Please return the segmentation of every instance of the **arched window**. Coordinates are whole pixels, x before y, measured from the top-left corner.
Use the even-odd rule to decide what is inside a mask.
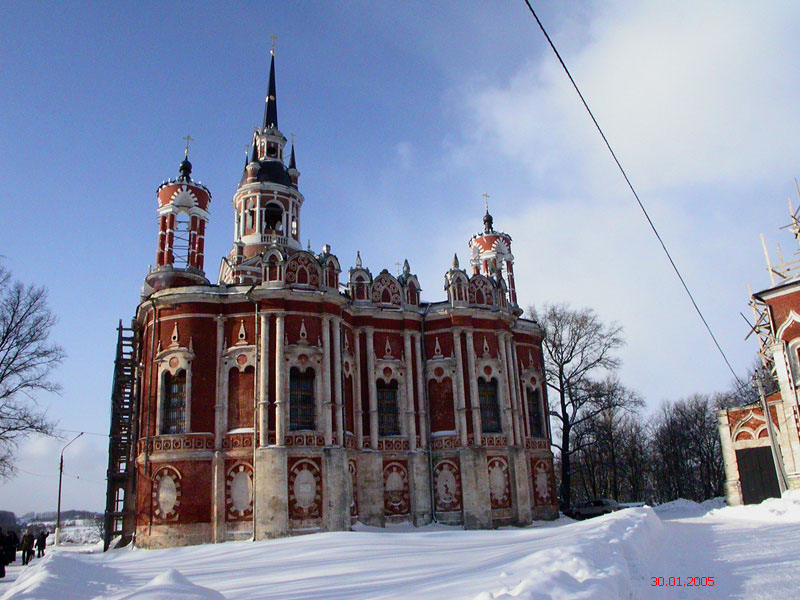
[[[180,434],[185,432],[186,383],[186,371],[182,370],[173,376],[169,373],[165,374],[164,385],[163,422],[161,434]]]
[[[282,231],[282,226],[283,210],[278,205],[272,204],[268,204],[265,208],[264,212],[265,214],[265,221],[266,229],[274,231]]]
[[[268,281],[277,281],[280,279],[280,275],[278,261],[277,256],[273,255],[268,258]]]
[[[253,427],[254,383],[254,370],[253,366],[248,366],[245,371],[240,373],[238,368],[231,369],[229,374],[228,397],[228,430]]]
[[[544,432],[543,413],[541,399],[541,394],[539,389],[528,389],[527,392],[528,407],[529,413],[530,435],[533,437],[544,437]]]
[[[385,436],[400,435],[400,427],[398,409],[398,383],[394,380],[387,384],[380,379],[376,384],[377,390],[378,416],[379,418],[379,436]]]
[[[482,378],[478,380],[478,392],[480,405],[481,423],[482,433],[501,433],[501,428],[499,407],[497,393],[497,381],[494,379],[486,383]]]
[[[290,371],[290,431],[307,430],[315,430],[314,377],[314,370],[310,368],[303,372],[296,367],[292,367]]]

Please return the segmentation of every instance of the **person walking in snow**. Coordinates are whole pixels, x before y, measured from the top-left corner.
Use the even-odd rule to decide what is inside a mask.
[[[45,553],[46,543],[48,532],[41,530],[36,539],[35,545],[37,552],[36,556],[39,558],[43,557]]]
[[[20,540],[16,532],[12,529],[7,532],[2,544],[2,548],[6,564],[10,564],[16,562],[16,555],[20,542]]]
[[[20,546],[20,550],[22,551],[22,562],[23,566],[28,564],[32,560],[33,556],[34,537],[30,530],[23,535]]]
[[[6,562],[6,558],[5,547],[8,535],[2,533],[2,528],[0,528],[0,549],[2,550],[2,554],[0,556],[0,578],[4,578],[6,575],[6,568],[5,570]]]

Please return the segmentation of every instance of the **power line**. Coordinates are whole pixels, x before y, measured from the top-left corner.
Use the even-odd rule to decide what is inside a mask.
[[[82,433],[86,435],[90,435],[102,437],[109,437],[109,434],[104,434],[92,432],[66,429],[57,428],[53,430],[55,431],[69,433]]]
[[[59,476],[56,474],[48,475],[50,474],[42,474],[31,472],[21,468],[16,467],[16,470],[22,473],[32,476],[47,478],[54,478]],[[107,482],[87,478],[76,475],[63,474],[64,476],[78,480],[90,482],[95,483],[100,483],[104,484]]]
[[[659,242],[671,266],[681,283],[693,306],[738,385],[743,385],[732,366],[699,307],[659,233],[613,149],[565,63],[532,6],[529,0],[524,1],[552,49],[598,131],[618,168],[635,198],[649,225]]]

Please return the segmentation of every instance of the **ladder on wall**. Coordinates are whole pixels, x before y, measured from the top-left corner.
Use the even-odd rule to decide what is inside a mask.
[[[131,542],[134,526],[133,501],[134,487],[134,447],[136,435],[135,428],[135,414],[138,390],[136,383],[136,371],[137,351],[135,331],[131,328],[124,328],[121,319],[117,328],[118,334],[111,399],[111,413],[109,443],[109,458],[107,474],[107,489],[106,508],[104,518],[104,550],[108,549],[112,540],[117,537],[121,537],[120,546]]]

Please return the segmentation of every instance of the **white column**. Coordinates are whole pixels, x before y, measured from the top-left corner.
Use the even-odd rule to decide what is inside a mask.
[[[322,393],[321,395],[323,414],[324,442],[326,446],[332,445],[333,441],[332,437],[331,390],[330,353],[330,317],[324,316],[322,322],[322,342],[323,346],[322,365]]]
[[[377,394],[375,376],[374,330],[372,327],[366,329],[367,372],[369,397],[370,425],[370,447],[374,450],[378,450],[378,423]]]
[[[268,392],[269,360],[269,313],[261,313],[260,318],[260,348],[259,371],[258,412],[259,442],[259,446],[262,447],[268,445],[268,409],[269,405]]]
[[[414,402],[414,382],[412,364],[412,355],[411,332],[404,330],[404,350],[405,368],[406,372],[405,377],[406,399],[406,432],[408,437],[409,449],[412,451],[416,450],[416,430]]]
[[[354,425],[356,440],[356,446],[359,450],[363,449],[363,417],[361,387],[361,363],[360,340],[360,331],[353,329],[354,345],[354,362],[352,374],[353,378],[353,391]]]
[[[506,436],[508,445],[515,445],[516,441],[515,428],[514,430],[513,402],[512,393],[510,387],[510,379],[508,375],[508,370],[506,346],[506,336],[502,333],[498,331],[497,335],[499,355],[502,367],[499,379],[499,388],[502,389],[502,401],[503,429]]]
[[[217,324],[216,331],[217,340],[216,357],[217,370],[216,377],[215,419],[215,449],[221,449],[225,422],[225,404],[224,400],[226,395],[223,387],[225,379],[222,361],[222,356],[225,344],[224,333],[225,317],[217,315],[216,320]],[[158,383],[160,389],[160,379]]]
[[[516,384],[515,371],[513,361],[513,336],[509,334],[505,336],[504,343],[506,350],[506,358],[507,360],[506,367],[513,411],[514,423],[515,443],[519,445],[524,445],[524,441],[522,421],[523,416],[521,410],[521,406],[519,389]]]
[[[275,362],[276,400],[276,446],[285,446],[285,435],[287,430],[288,420],[288,413],[286,405],[286,394],[284,376],[285,369],[284,358],[284,336],[285,316],[283,313],[279,313],[276,318],[276,343]]]
[[[260,234],[262,233],[262,226],[261,197],[260,193],[257,197],[255,217],[255,224],[256,232]]]
[[[463,363],[463,359],[461,347],[460,330],[454,330],[453,334],[454,346],[454,354],[456,363],[454,376],[456,392],[456,401],[458,408],[458,414],[460,430],[461,443],[465,448],[468,444],[467,415],[466,398],[463,382],[464,376]]]
[[[345,437],[342,406],[342,382],[341,341],[341,319],[338,318],[333,320],[333,339],[334,373],[335,424],[336,428],[336,444],[340,446],[345,446]]]
[[[416,342],[415,346],[417,370],[416,376],[418,393],[417,400],[417,412],[419,415],[420,433],[420,445],[423,449],[427,449],[427,430],[428,417],[424,401],[426,391],[424,387],[424,375],[423,377],[424,368],[422,356],[422,334],[415,334],[415,338]]]
[[[520,424],[521,442],[524,446],[524,440],[529,421],[527,402],[527,396],[525,393],[524,388],[520,389],[520,377],[518,367],[518,356],[515,344],[511,343],[512,362],[511,363],[514,382],[514,387],[519,399],[520,419]]]
[[[467,356],[469,376],[470,395],[472,415],[474,442],[476,446],[482,446],[482,441],[480,406],[478,391],[475,363],[475,355],[473,335],[472,331],[466,330],[467,350]]]

